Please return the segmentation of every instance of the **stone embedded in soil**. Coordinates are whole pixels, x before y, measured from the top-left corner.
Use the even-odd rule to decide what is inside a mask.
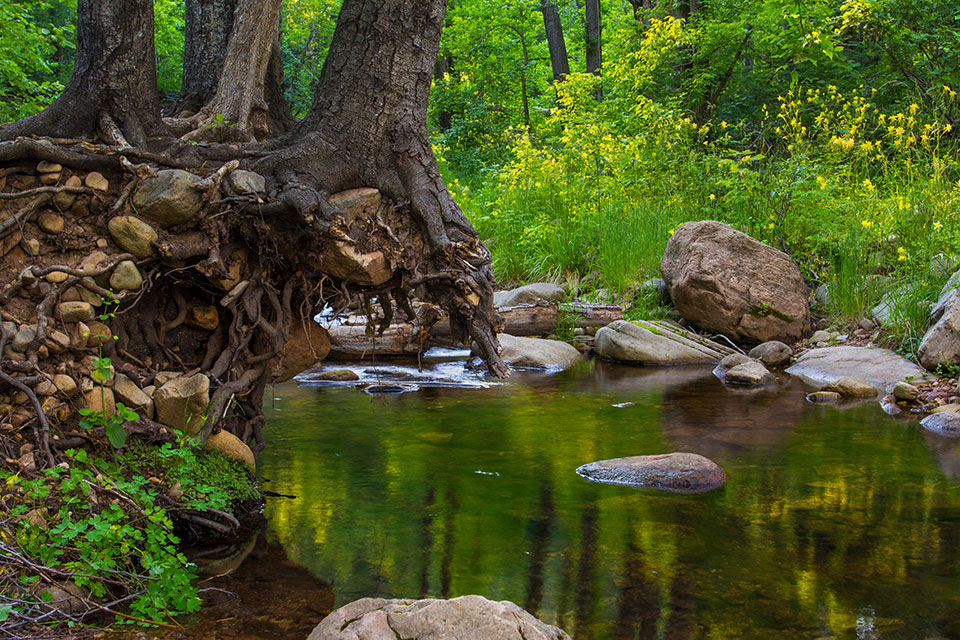
[[[226,179],[227,184],[239,195],[252,195],[258,193],[264,193],[266,189],[266,185],[265,178],[259,174],[251,171],[237,169],[227,174]]]
[[[189,435],[196,435],[203,425],[205,412],[210,402],[209,391],[210,386],[209,379],[204,375],[199,373],[192,376],[175,378],[157,388],[154,394],[154,401],[156,420],[161,423],[180,430]]]
[[[115,243],[122,249],[141,259],[149,257],[153,254],[153,245],[158,239],[158,234],[149,224],[133,216],[116,216],[108,222],[108,229]]]
[[[204,306],[200,307],[193,307],[189,309],[184,323],[189,327],[205,331],[212,331],[216,329],[219,324],[219,314],[216,306]]]
[[[751,349],[747,356],[757,359],[766,366],[771,367],[779,367],[789,362],[793,350],[787,345],[779,341],[767,341]]]
[[[929,415],[920,421],[921,426],[930,431],[946,435],[960,435],[960,414],[953,412],[942,412]]]
[[[64,191],[54,194],[53,201],[58,210],[63,211],[69,210],[76,200],[76,194]],[[64,182],[65,186],[74,187],[78,187],[82,186],[82,180],[77,176],[71,176]]]
[[[153,419],[154,415],[154,404],[152,398],[135,384],[129,377],[119,372],[115,377],[113,383],[113,388],[116,398],[126,406],[132,409],[145,418]]]
[[[124,290],[129,291],[134,291],[140,288],[143,282],[143,278],[134,262],[129,260],[125,260],[120,262],[114,269],[110,277],[109,283],[111,288],[116,291]]]
[[[365,187],[341,191],[332,195],[327,199],[332,208],[343,217],[348,228],[352,226],[358,219],[369,220],[375,217],[382,199],[380,191],[374,188]]]
[[[77,392],[78,388],[76,381],[70,376],[65,374],[56,374],[53,378],[53,384],[60,392],[69,397],[72,396]]]
[[[327,252],[324,254],[320,270],[338,279],[366,286],[378,286],[388,281],[393,275],[393,271],[390,261],[382,251],[360,252],[353,244],[341,241],[337,241],[329,245]]]
[[[62,171],[62,165],[52,162],[46,161],[42,161],[38,163],[36,168],[37,172],[42,174],[53,173],[58,173]]]
[[[814,403],[834,403],[839,402],[842,397],[839,393],[832,391],[818,391],[808,394],[806,397],[807,401]]]
[[[577,473],[588,480],[601,483],[654,488],[680,492],[705,492],[719,487],[726,483],[727,475],[723,469],[711,460],[697,454],[676,452],[669,454],[627,457],[600,461],[587,464],[578,468]]]
[[[164,229],[191,221],[200,213],[203,201],[203,193],[199,186],[202,179],[189,172],[177,169],[160,170],[156,176],[144,180],[134,195],[133,203],[139,214],[156,222]]]
[[[109,181],[100,173],[95,171],[88,174],[87,175],[84,180],[84,184],[88,187],[95,190],[104,191],[109,190]]]
[[[44,343],[52,353],[57,354],[62,353],[71,346],[70,337],[62,331],[54,329],[48,333]]]
[[[113,416],[116,412],[116,402],[114,394],[111,388],[107,387],[96,386],[85,393],[86,402],[86,406],[95,413],[101,413],[107,416]]]
[[[22,245],[26,253],[31,256],[35,256],[39,254],[40,248],[40,241],[34,238],[30,238],[32,239],[27,239],[22,242]]]
[[[58,284],[66,280],[70,277],[66,272],[60,271],[54,271],[47,274],[44,277],[46,281],[52,284]]]
[[[241,440],[233,434],[224,430],[218,432],[210,435],[205,446],[209,449],[219,452],[229,457],[242,462],[248,466],[251,472],[255,472],[255,459],[252,450]]]
[[[899,382],[894,385],[892,393],[897,400],[908,401],[913,401],[917,399],[919,395],[919,389],[913,385],[906,382]]]
[[[40,229],[49,234],[57,234],[63,231],[65,223],[62,217],[54,213],[45,211],[39,214],[37,223]]]
[[[55,185],[59,182],[61,175],[60,173],[45,173],[40,175],[39,180],[40,184],[44,186],[51,186]]]
[[[11,343],[11,349],[20,353],[25,353],[27,349],[36,338],[36,327],[24,326],[13,336]]]

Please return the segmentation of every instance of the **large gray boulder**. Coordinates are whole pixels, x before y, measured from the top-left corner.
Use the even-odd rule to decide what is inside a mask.
[[[583,360],[581,353],[574,347],[564,342],[544,339],[512,336],[508,334],[499,334],[498,336],[502,350],[502,357],[505,363],[511,367],[554,370],[566,369]]]
[[[594,482],[648,488],[656,488],[670,491],[691,493],[708,491],[722,486],[727,480],[727,473],[714,462],[698,454],[673,452],[669,454],[625,457],[589,463],[578,468],[577,473],[586,479]]]
[[[920,367],[892,351],[872,347],[838,346],[811,349],[800,356],[794,364],[786,370],[789,374],[797,376],[818,387],[824,387],[846,376],[859,378],[882,390],[891,389],[896,383],[910,379],[919,380],[926,372]]]
[[[512,307],[525,304],[535,304],[540,301],[551,302],[561,302],[565,296],[563,289],[554,283],[540,282],[522,286],[506,292],[494,292],[494,306],[501,308]]]
[[[686,222],[678,228],[669,241],[661,261],[661,271],[674,304],[684,318],[707,330],[723,334],[738,342],[760,343],[772,340],[793,342],[811,333],[807,286],[796,264],[787,254],[766,245],[724,224],[714,221]]]
[[[559,628],[544,623],[510,601],[494,602],[477,595],[469,595],[447,600],[434,599],[414,600],[364,598],[348,604],[332,612],[311,633],[308,640],[444,640],[569,640],[569,636]]]
[[[178,169],[161,170],[155,176],[145,179],[134,195],[133,203],[138,213],[154,221],[165,229],[191,221],[199,214],[203,201],[203,192],[200,185],[202,179],[194,174]]]
[[[938,300],[932,309],[931,316],[932,325],[925,334],[918,349],[918,357],[922,366],[933,371],[940,365],[960,364],[960,288],[960,272],[956,272],[944,287]]]
[[[732,349],[699,336],[667,321],[640,321],[632,322],[618,320],[598,330],[596,334],[595,349],[599,356],[613,360],[651,365],[694,364],[709,364],[719,362],[724,356],[734,353]]]

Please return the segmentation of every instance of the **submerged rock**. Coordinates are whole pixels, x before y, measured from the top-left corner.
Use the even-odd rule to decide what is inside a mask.
[[[813,403],[834,403],[839,402],[842,396],[838,393],[833,391],[818,391],[808,394],[806,397],[807,401]]]
[[[674,324],[666,321],[638,321],[632,322],[618,320],[598,330],[596,336],[595,348],[598,355],[613,360],[651,365],[696,364],[709,364],[717,362],[734,351],[730,348],[701,337]]]
[[[842,376],[827,385],[824,390],[834,392],[846,397],[872,397],[878,395],[878,389],[868,382],[852,376]]]
[[[569,636],[560,629],[542,622],[520,607],[510,601],[494,602],[477,595],[469,595],[447,600],[434,599],[414,600],[364,598],[350,603],[332,612],[311,633],[307,640],[431,640],[457,639],[462,640],[570,640]]]
[[[587,464],[578,468],[577,473],[586,479],[595,482],[691,493],[708,491],[722,486],[727,480],[727,473],[714,462],[698,454],[673,452],[669,454],[627,457],[600,461]]]

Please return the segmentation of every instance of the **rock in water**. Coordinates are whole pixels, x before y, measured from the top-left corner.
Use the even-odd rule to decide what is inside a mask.
[[[730,348],[700,337],[672,323],[661,321],[652,322],[646,321],[631,322],[620,320],[613,322],[597,331],[595,346],[598,356],[614,360],[652,365],[691,364],[713,364],[733,352]]]
[[[960,414],[952,412],[941,412],[932,414],[926,417],[920,422],[921,426],[930,431],[946,435],[960,435]]]
[[[799,377],[817,386],[823,386],[845,376],[855,376],[885,390],[897,383],[909,379],[920,379],[925,372],[922,368],[889,350],[869,347],[846,346],[814,348],[804,353],[786,372]]]
[[[789,362],[792,352],[791,348],[782,342],[778,341],[768,341],[755,347],[748,353],[749,357],[754,358],[758,360],[765,365],[771,367],[779,367]]]
[[[540,301],[553,302],[561,302],[564,298],[564,290],[554,283],[540,282],[523,286],[504,292],[495,292],[494,297],[494,306],[506,308],[524,304],[535,304]]]
[[[678,228],[669,241],[661,261],[661,270],[672,300],[684,318],[705,329],[724,334],[738,342],[761,343],[771,340],[794,341],[810,334],[810,322],[807,286],[797,266],[789,256],[719,222],[705,221],[685,223]]]
[[[564,342],[552,340],[511,336],[507,334],[499,334],[498,336],[502,349],[502,357],[505,363],[512,367],[556,370],[569,368],[584,358],[576,348]]]
[[[730,368],[723,374],[722,378],[726,383],[753,386],[764,385],[775,381],[775,377],[759,362],[746,362]]]
[[[824,390],[834,392],[846,397],[872,397],[878,395],[878,391],[873,385],[868,382],[858,378],[850,376],[843,376],[827,385]]]
[[[722,486],[727,480],[727,473],[714,462],[696,453],[675,453],[647,456],[636,456],[606,460],[586,464],[577,469],[578,474],[588,480],[595,482],[648,488],[656,488],[670,491],[690,493],[705,492]]]
[[[432,640],[569,640],[569,636],[559,628],[545,624],[510,601],[494,602],[477,595],[469,595],[447,600],[432,599],[416,600],[389,600],[378,598],[364,598],[348,604],[332,612],[311,633],[308,640]]]

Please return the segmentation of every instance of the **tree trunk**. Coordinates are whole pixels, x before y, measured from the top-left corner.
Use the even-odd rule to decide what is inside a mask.
[[[561,22],[556,3],[542,0],[540,7],[544,20],[545,31],[550,55],[554,81],[560,81],[570,73],[569,60],[565,45]]]
[[[586,0],[585,7],[586,29],[586,72],[599,76],[602,62],[601,25],[600,4],[599,0]]]
[[[273,174],[292,205],[309,219],[325,209],[326,194],[359,187],[374,187],[395,203],[407,203],[424,241],[412,278],[398,288],[423,282],[428,298],[448,311],[458,341],[476,340],[495,376],[509,372],[501,359],[495,333],[502,321],[491,303],[494,281],[489,253],[443,183],[429,142],[426,118],[430,88],[444,20],[446,0],[345,0],[315,94],[312,110],[290,135],[290,144],[255,165],[258,171]]]
[[[440,81],[448,74],[452,73],[453,69],[453,56],[448,52],[439,56],[434,67],[434,76],[435,80]],[[436,114],[436,122],[438,127],[441,132],[446,132],[452,127],[452,115],[449,111],[441,110]]]
[[[43,135],[54,137],[90,136],[100,129],[106,141],[114,144],[144,146],[148,137],[164,134],[156,81],[153,4],[151,0],[79,0],[77,22],[77,54],[73,74],[62,95],[44,111],[0,129],[0,139],[11,139],[18,136]]]
[[[235,0],[185,0],[185,39],[183,77],[180,93],[170,113],[177,114],[185,110],[196,113],[214,97],[226,56],[227,47],[234,21]]]

